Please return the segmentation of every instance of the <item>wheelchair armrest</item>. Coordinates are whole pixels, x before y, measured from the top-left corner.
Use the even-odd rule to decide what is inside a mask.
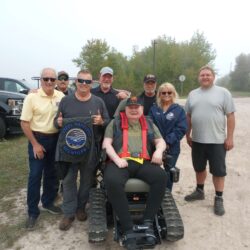
[[[106,151],[106,149],[102,149],[100,153],[100,156],[99,161],[97,165],[97,169],[99,169],[102,173],[104,169],[105,169],[108,158]]]
[[[106,162],[107,158],[107,156],[106,149],[102,149],[100,155],[99,163],[100,162]]]
[[[163,157],[162,158],[164,166],[164,167],[168,166],[169,170],[172,166],[173,168],[172,163],[172,158],[174,158],[170,155],[169,155],[167,150],[166,149],[163,153]]]

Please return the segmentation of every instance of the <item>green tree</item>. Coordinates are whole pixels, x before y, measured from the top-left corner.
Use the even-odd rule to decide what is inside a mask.
[[[86,45],[82,47],[82,50],[78,58],[76,58],[72,60],[76,65],[78,67],[81,69],[89,69],[93,75],[94,78],[97,78],[99,74],[100,69],[105,65],[106,67],[106,61],[107,61],[110,50],[110,48],[105,40],[103,41],[100,39],[93,39],[91,40],[87,40],[87,44]]]
[[[215,51],[210,43],[207,42],[203,33],[196,32],[192,37],[190,41],[188,41],[177,43],[176,40],[169,37],[164,36],[156,38],[156,48],[155,52],[156,62],[156,73],[159,83],[165,82],[167,81],[173,83],[180,93],[180,87],[179,76],[183,73],[186,77],[184,84],[184,94],[186,94],[192,89],[198,86],[197,81],[197,73],[200,68],[201,67],[207,64],[213,65],[213,62],[216,56]],[[134,79],[141,82],[143,75],[153,72],[153,42],[151,47],[144,48],[141,52],[135,51],[130,61],[130,63],[134,72]]]
[[[210,43],[206,39],[203,33],[195,32],[190,41],[178,42],[173,38],[164,36],[159,37],[155,40],[155,71],[159,84],[167,81],[173,83],[180,93],[180,87],[179,76],[183,73],[186,77],[183,90],[185,95],[192,89],[198,86],[197,81],[197,73],[200,67],[208,64],[213,65],[213,62],[216,56],[215,51]],[[99,70],[104,66],[109,66],[113,68],[115,77],[114,86],[117,88],[122,88],[131,90],[135,93],[138,93],[142,91],[142,86],[143,78],[146,74],[153,73],[154,44],[144,48],[140,52],[134,45],[132,57],[128,58],[113,48],[110,48],[106,42],[99,39],[87,40],[87,44],[83,46],[79,57],[72,60],[79,68],[87,68],[92,72],[94,77],[97,78],[99,74]]]
[[[224,87],[228,89],[231,89],[230,82],[230,75],[228,74],[224,76],[218,79],[217,78],[216,84],[220,86]]]
[[[230,85],[232,90],[237,91],[250,91],[250,54],[246,55],[247,54],[240,54],[236,59],[236,63],[234,71],[233,70],[230,74]]]
[[[108,55],[106,63],[108,63],[106,65],[110,66],[114,71],[114,87],[118,88],[122,88],[129,89],[129,90],[133,88],[132,82],[129,81],[128,76],[130,73],[128,70],[128,62],[127,57],[125,57],[122,53],[118,52],[114,49],[112,49],[112,50]]]
[[[184,84],[184,93],[188,94],[187,93],[198,86],[197,79],[197,75],[200,68],[205,65],[209,65],[213,67],[214,61],[216,57],[216,53],[214,49],[212,48],[212,44],[207,41],[203,33],[198,31],[196,31],[189,42],[184,42],[182,45],[181,61],[183,74],[186,76],[186,80]]]

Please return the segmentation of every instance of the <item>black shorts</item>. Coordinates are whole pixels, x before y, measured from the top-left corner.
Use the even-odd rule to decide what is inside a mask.
[[[214,176],[218,177],[222,177],[226,176],[226,165],[225,163],[226,151],[224,147],[224,144],[206,144],[202,143],[192,142],[192,160],[194,168],[196,172],[201,172],[205,170],[206,169],[207,161],[209,162],[209,167],[210,173]]]

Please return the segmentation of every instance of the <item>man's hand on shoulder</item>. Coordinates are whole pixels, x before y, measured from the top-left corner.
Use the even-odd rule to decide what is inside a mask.
[[[130,94],[129,92],[124,90],[120,90],[118,94],[116,95],[118,99],[122,100],[127,98],[131,95]]]

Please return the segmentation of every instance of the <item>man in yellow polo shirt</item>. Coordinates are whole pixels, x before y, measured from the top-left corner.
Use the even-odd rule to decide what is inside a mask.
[[[51,68],[44,68],[41,73],[41,88],[35,93],[31,93],[25,98],[21,118],[21,126],[29,141],[28,145],[29,165],[30,169],[28,181],[27,201],[28,209],[28,218],[26,224],[26,229],[33,230],[40,212],[38,206],[40,199],[41,180],[43,176],[43,193],[41,199],[43,208],[54,214],[57,214],[61,212],[60,208],[54,206],[53,203],[56,196],[56,173],[54,164],[55,152],[58,135],[58,130],[54,127],[53,122],[55,116],[57,112],[59,103],[64,96],[62,92],[55,90],[55,86],[57,77],[57,74],[55,70]]]

